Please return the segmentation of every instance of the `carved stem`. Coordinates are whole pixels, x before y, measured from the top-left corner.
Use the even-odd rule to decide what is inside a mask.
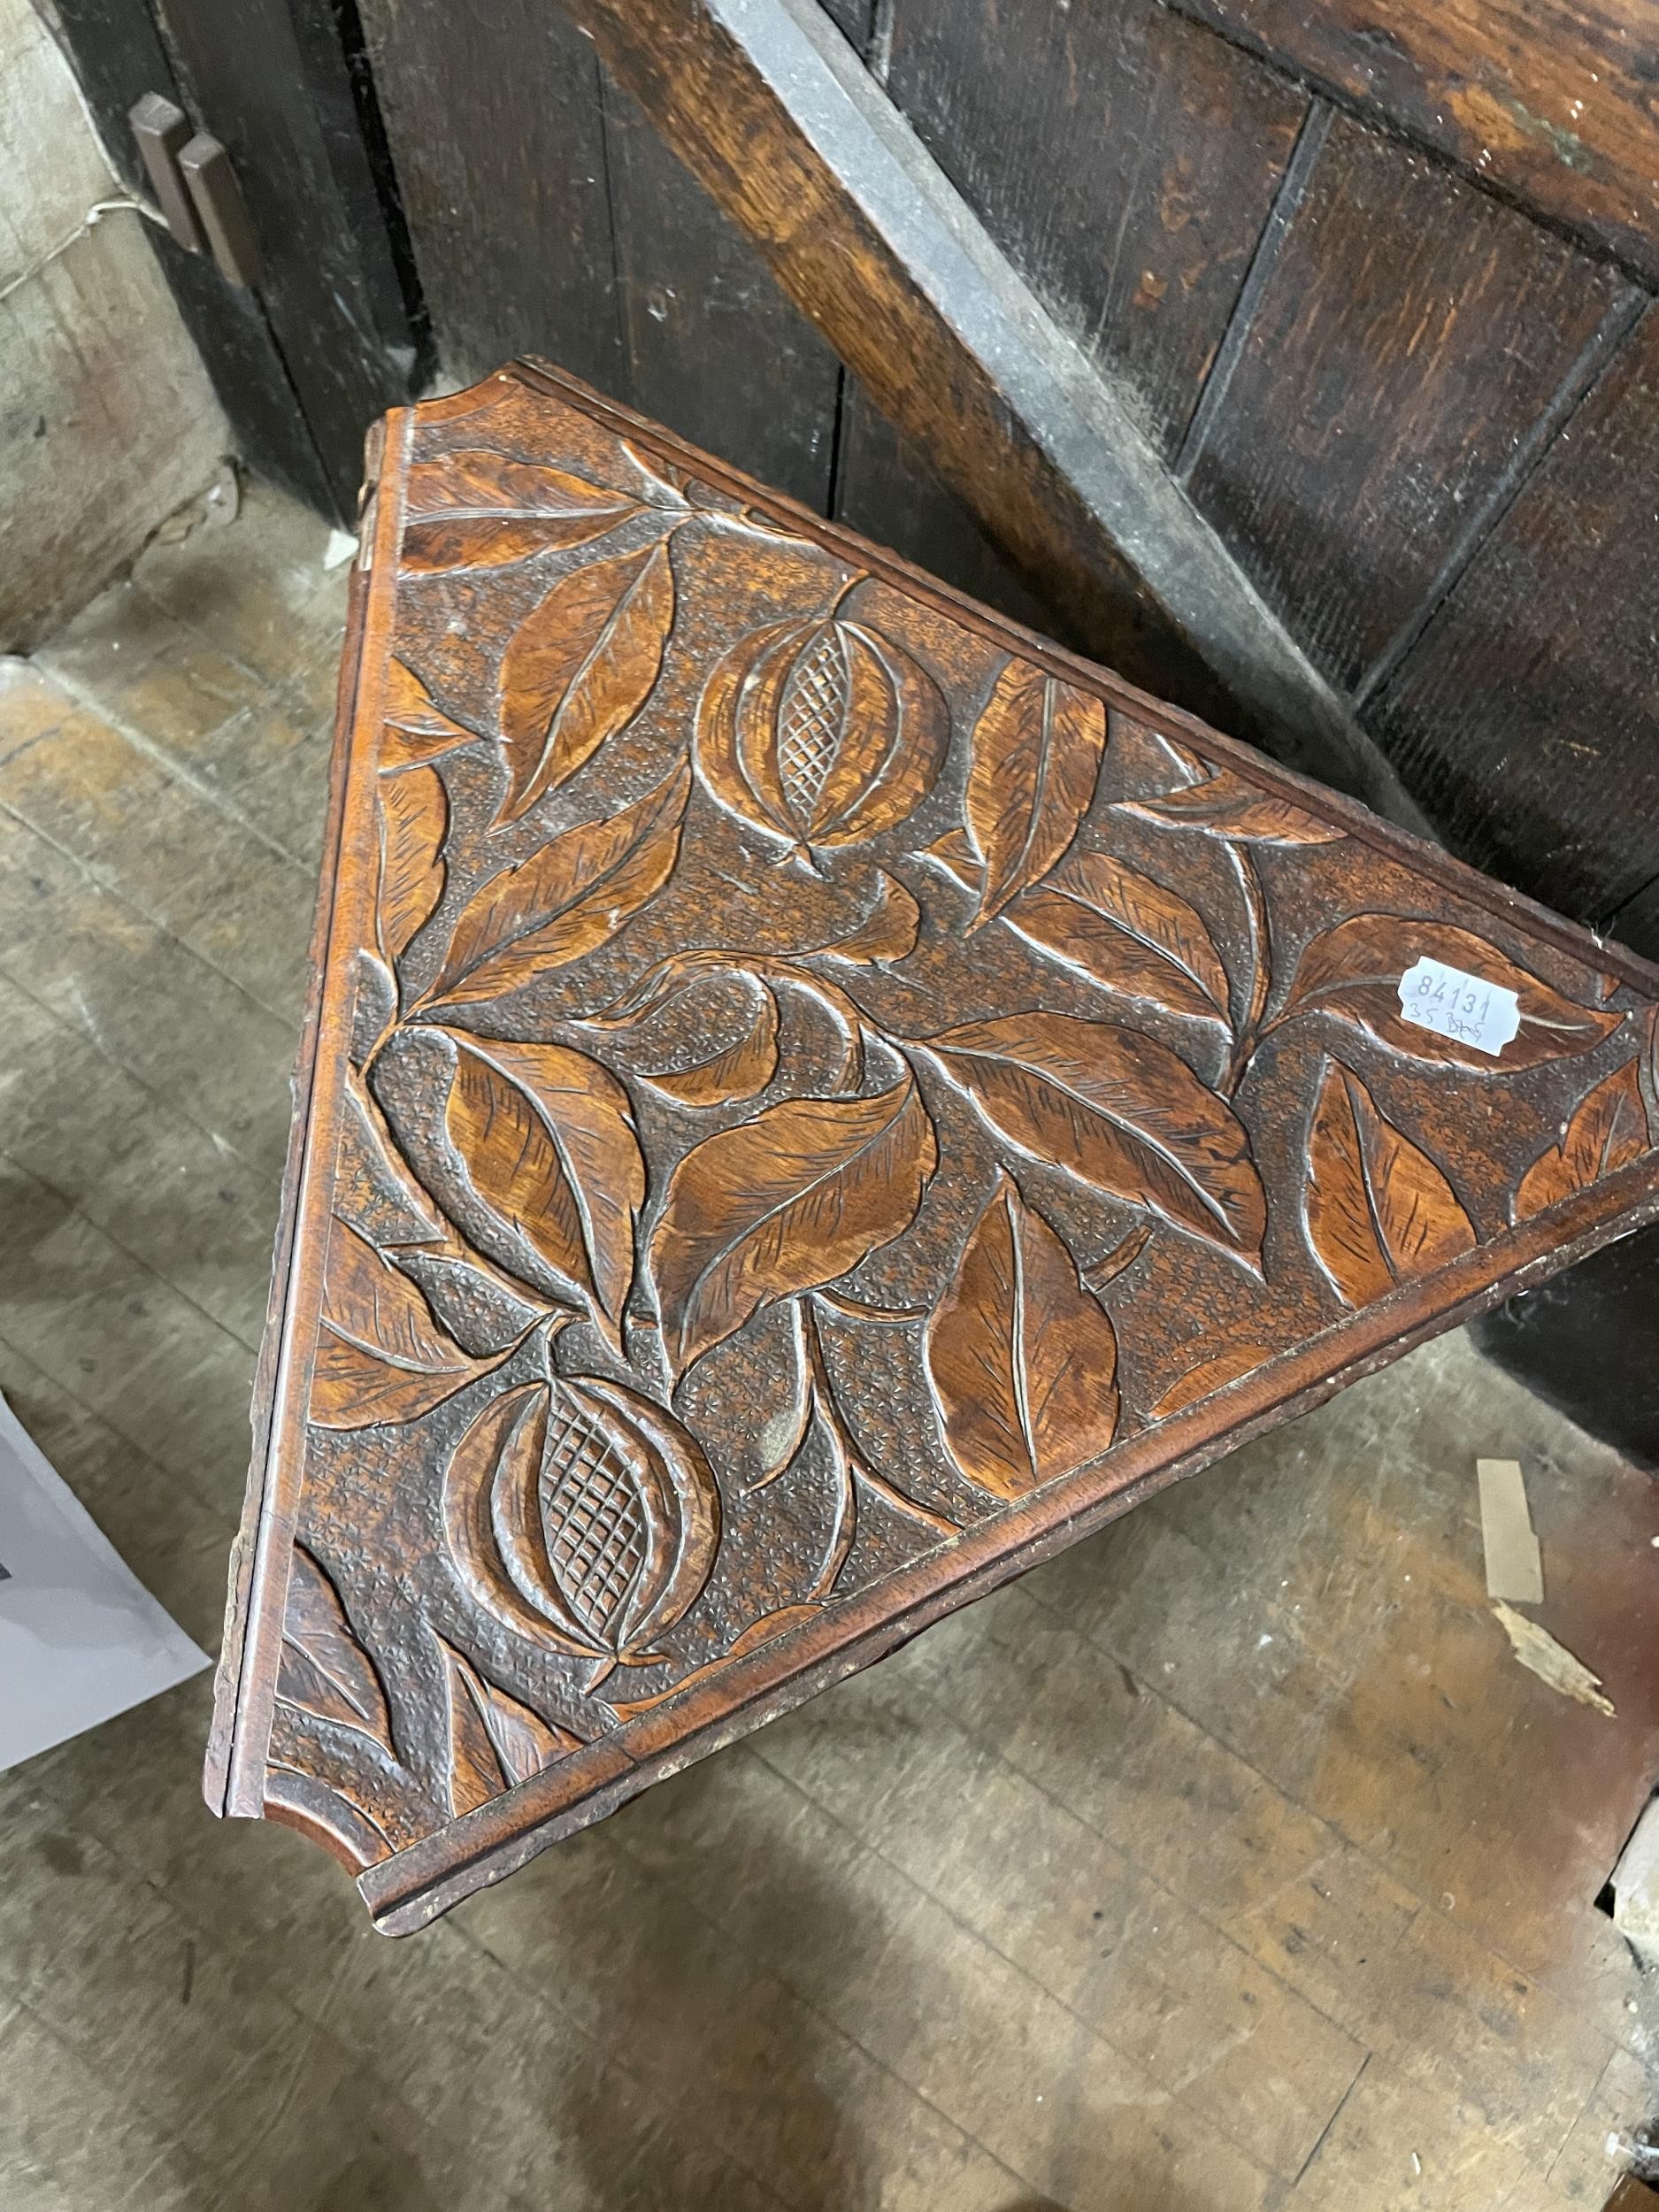
[[[1259,1040],[1261,1025],[1271,985],[1268,918],[1259,873],[1247,847],[1229,840],[1229,848],[1244,901],[1250,961],[1250,983],[1246,1015],[1236,1036],[1219,1089],[1222,1095],[1230,1098],[1235,1094]]]

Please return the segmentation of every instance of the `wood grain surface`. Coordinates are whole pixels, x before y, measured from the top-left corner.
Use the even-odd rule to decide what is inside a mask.
[[[1649,309],[1388,684],[1367,712],[1371,725],[1459,848],[1514,882],[1599,924],[1609,920],[1655,879],[1654,823],[1659,817],[1659,700],[1653,660],[1652,580],[1659,547],[1659,321]],[[1509,805],[1494,806],[1493,791],[1509,791]]]
[[[1655,234],[1659,199],[1649,87],[1659,51],[1659,13],[1649,0],[1614,7],[1595,0],[1177,0],[1182,12],[1205,21],[1293,73],[1325,85],[1377,119],[1437,150],[1535,212],[1612,250],[1651,280],[1659,271]]]
[[[1602,357],[1596,342],[1606,318],[1614,339],[1633,317],[1637,297],[1619,278],[1411,149],[1340,116],[1332,122],[1296,214],[1265,278],[1218,417],[1187,476],[1193,495],[1313,659],[1345,691],[1354,690],[1417,611],[1432,602],[1460,541],[1513,484]]]
[[[310,1048],[210,1770],[211,1802],[303,1828],[357,1871],[379,1926],[401,1933],[676,1768],[790,1706],[1366,1368],[1659,1211],[1653,972],[944,588],[534,364],[390,419],[354,597]],[[1502,1048],[1403,1018],[1399,980],[1425,956],[1515,995],[1517,1032]],[[477,535],[495,499],[502,558]]]
[[[1307,96],[1221,40],[1148,0],[1126,6],[1056,12],[1036,37],[1029,17],[984,0],[896,0],[887,89],[935,158],[1033,288],[1099,361],[1121,377],[1144,426],[1162,452],[1174,453],[1230,318],[1309,104]]]

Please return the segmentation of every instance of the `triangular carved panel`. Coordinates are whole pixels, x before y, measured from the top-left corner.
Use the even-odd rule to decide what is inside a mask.
[[[379,1925],[399,1932],[1186,1473],[1488,1302],[1659,1212],[1654,972],[954,594],[549,372],[526,365],[388,419],[356,581],[311,1022],[208,1786],[215,1808],[302,1826],[356,1870]]]

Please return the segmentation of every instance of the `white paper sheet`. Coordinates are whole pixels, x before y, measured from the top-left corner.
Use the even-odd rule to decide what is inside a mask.
[[[211,1663],[141,1585],[0,1397],[0,1771],[58,1743],[195,1675]]]

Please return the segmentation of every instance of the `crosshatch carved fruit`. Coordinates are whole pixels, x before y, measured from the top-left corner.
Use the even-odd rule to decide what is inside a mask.
[[[455,1448],[444,1477],[443,1517],[449,1548],[470,1594],[502,1623],[531,1640],[598,1662],[590,1690],[617,1665],[652,1663],[651,1640],[682,1619],[707,1580],[718,1545],[720,1517],[718,1486],[702,1448],[672,1415],[628,1386],[597,1378],[555,1378],[506,1391],[477,1416]]]
[[[937,684],[910,655],[879,631],[834,615],[766,626],[749,633],[717,664],[705,687],[697,719],[697,761],[703,776],[722,804],[754,826],[799,848],[846,845],[872,837],[904,820],[930,789],[943,762],[949,734],[949,710]]]

